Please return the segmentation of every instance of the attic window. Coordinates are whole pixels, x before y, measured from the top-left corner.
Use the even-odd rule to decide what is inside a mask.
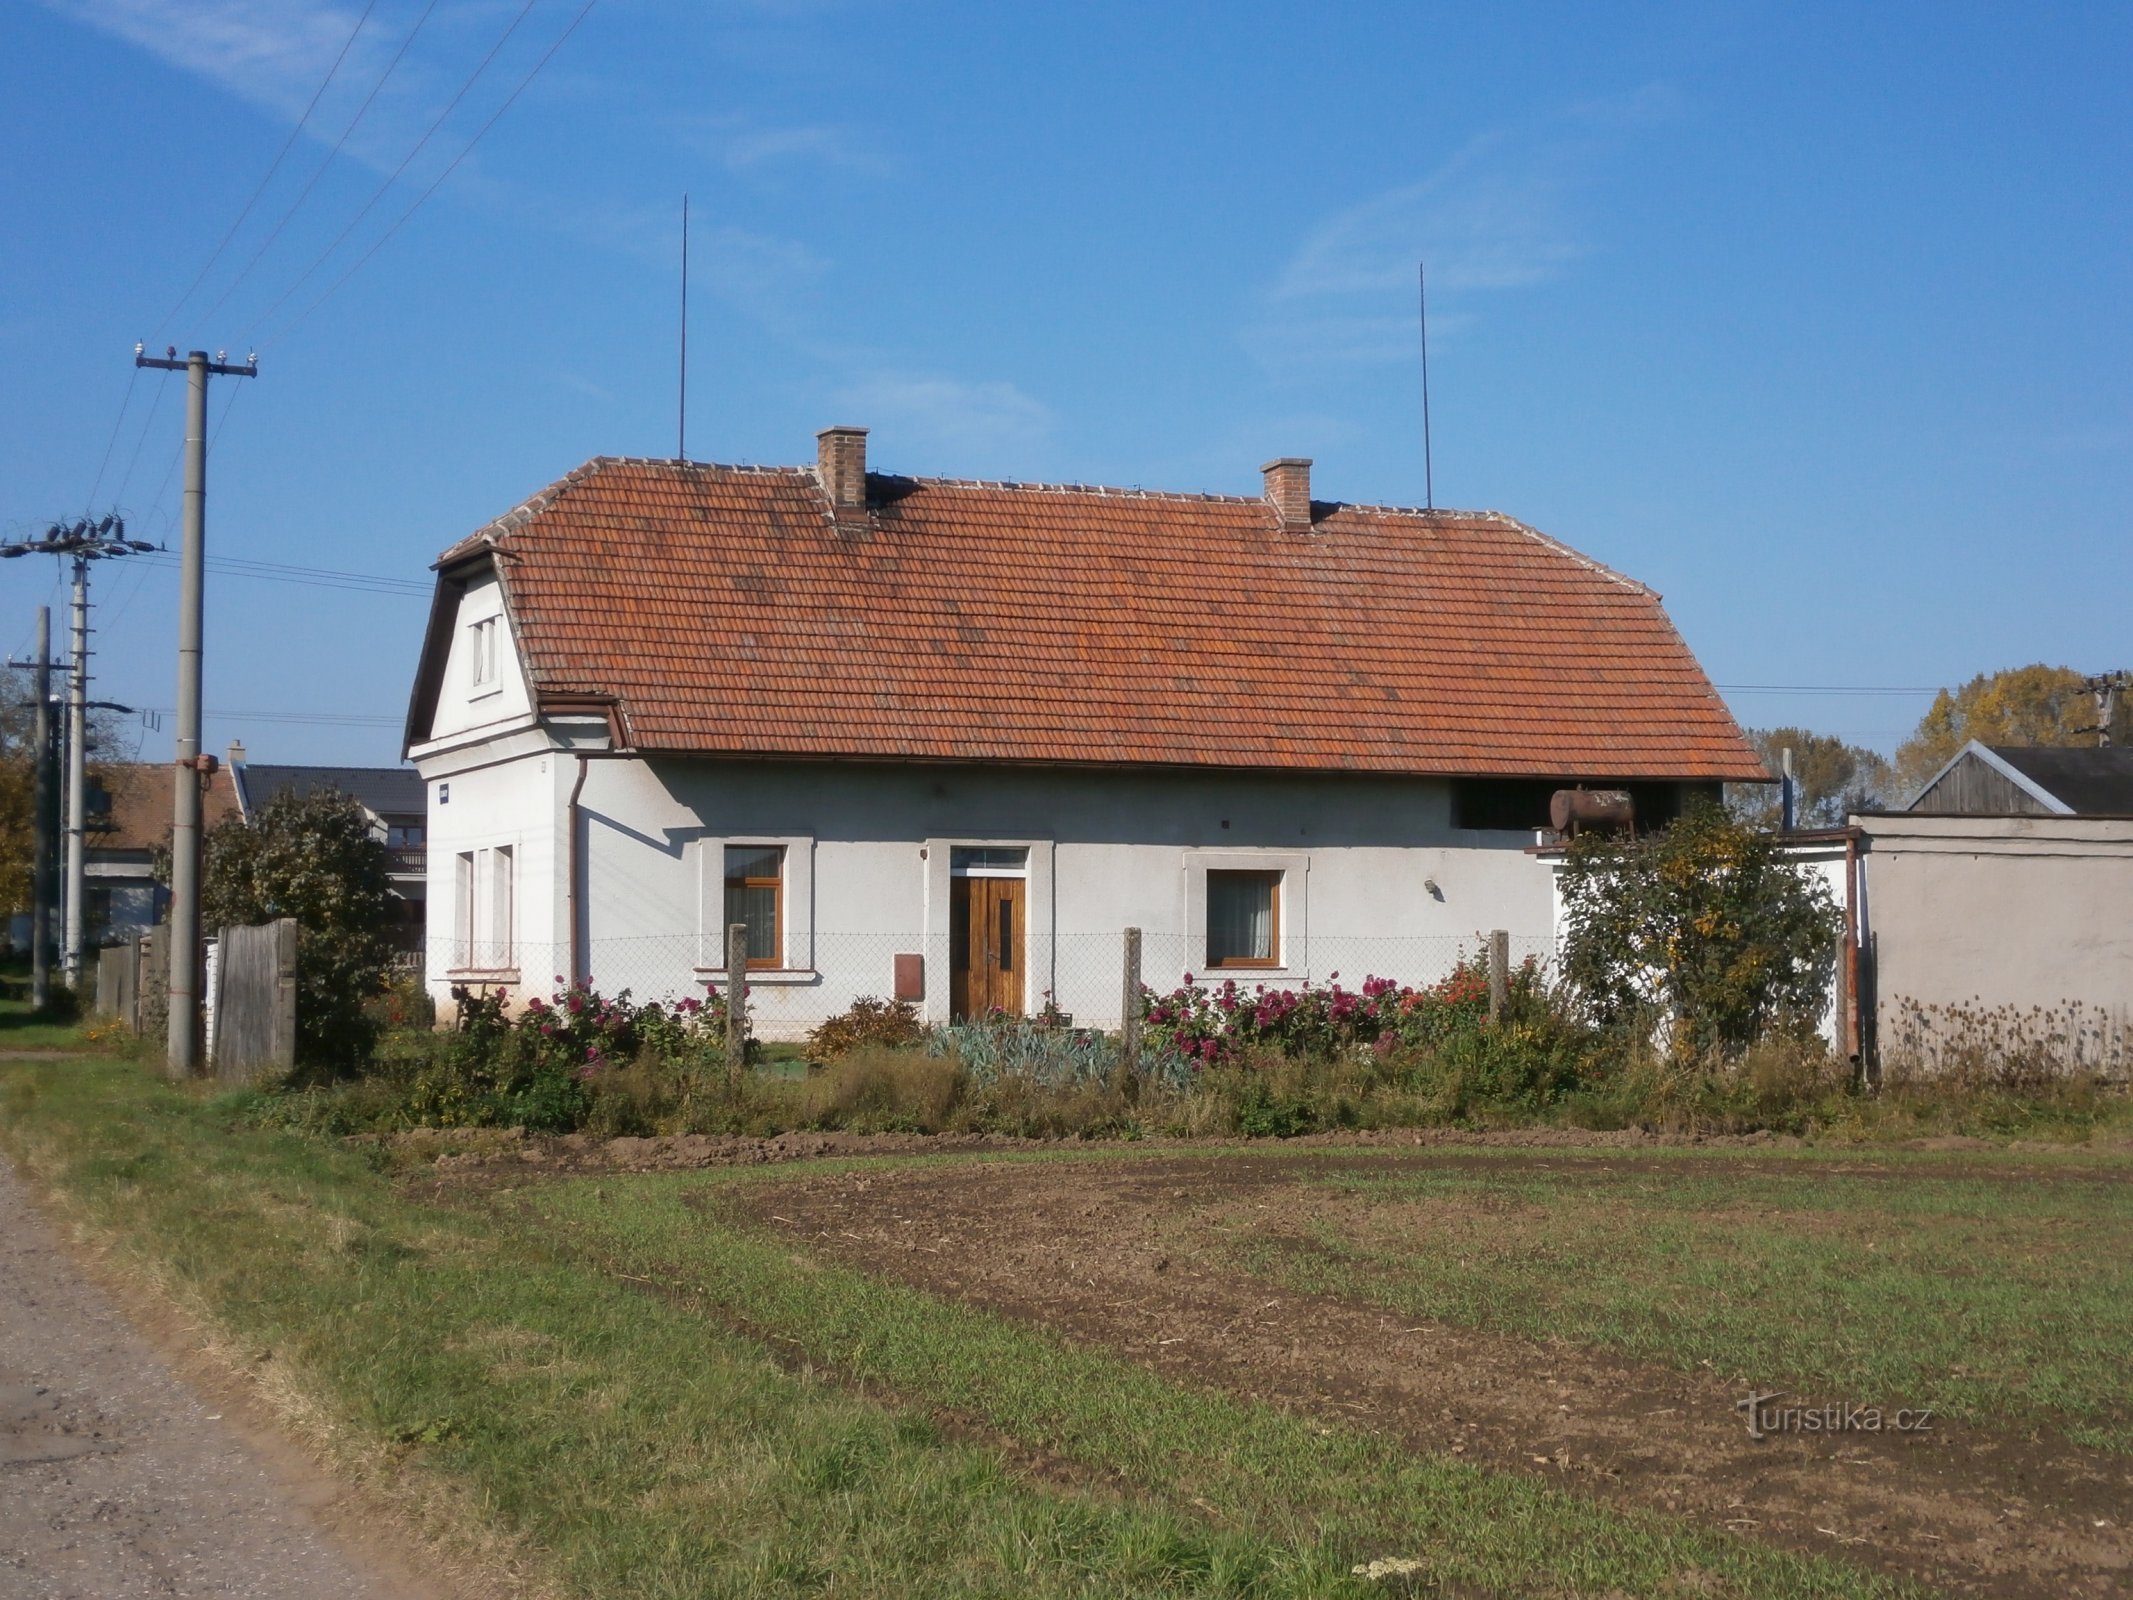
[[[469,624],[470,686],[477,690],[497,687],[497,636],[499,617],[491,616]]]

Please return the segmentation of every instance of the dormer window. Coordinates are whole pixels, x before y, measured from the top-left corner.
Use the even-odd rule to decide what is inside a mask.
[[[475,691],[497,688],[497,645],[499,617],[492,616],[474,622],[469,626],[470,684]]]

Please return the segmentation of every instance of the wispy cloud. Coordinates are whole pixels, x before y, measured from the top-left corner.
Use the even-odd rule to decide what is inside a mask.
[[[51,10],[130,43],[176,67],[208,79],[248,102],[294,119],[356,26],[357,9],[302,0],[43,0]],[[382,31],[373,37],[372,47],[383,46]]]
[[[545,46],[538,10],[523,28],[513,25],[521,8],[507,0],[478,0],[428,11],[414,0],[385,0],[365,15],[361,8],[334,0],[41,0],[50,10],[121,40],[281,121],[294,124],[325,83],[326,87],[304,130],[309,141],[340,146],[343,157],[380,175],[395,170],[465,81],[467,74],[510,28],[512,36],[452,120],[404,173],[408,184],[421,184],[449,161],[469,131]]]
[[[1354,294],[1375,294],[1412,285],[1417,260],[1429,256],[1437,283],[1448,292],[1524,287],[1545,280],[1579,252],[1563,217],[1560,173],[1497,135],[1477,139],[1421,181],[1395,189],[1334,215],[1312,230],[1271,289],[1275,300]]]
[[[1538,286],[1558,276],[1591,248],[1577,214],[1596,159],[1633,131],[1675,115],[1675,96],[1662,85],[1578,106],[1530,127],[1480,134],[1420,177],[1338,210],[1311,228],[1265,290],[1244,336],[1246,344],[1268,363],[1350,365],[1409,359],[1417,336],[1413,309],[1418,261],[1428,261],[1433,336],[1455,337],[1476,322],[1475,297]]]
[[[881,372],[837,388],[831,397],[841,419],[873,427],[881,461],[910,463],[921,473],[945,466],[956,475],[1018,475],[1032,472],[1050,442],[1055,420],[1049,408],[1008,381],[962,381],[939,376]]]
[[[694,115],[665,119],[670,132],[684,144],[735,173],[761,175],[797,167],[822,167],[869,176],[885,176],[895,165],[873,135],[851,126],[840,124],[767,125],[746,117]]]

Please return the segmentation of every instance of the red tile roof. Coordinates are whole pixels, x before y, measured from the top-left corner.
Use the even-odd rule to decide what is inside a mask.
[[[108,811],[99,819],[93,816],[84,841],[92,856],[97,852],[151,851],[168,843],[172,831],[175,795],[172,783],[178,769],[169,762],[103,763],[91,767],[90,776],[109,796]],[[228,767],[219,765],[203,789],[201,823],[209,829],[240,811]]]
[[[1767,775],[1651,591],[1504,515],[1320,504],[1310,533],[1284,533],[1262,499],[870,476],[868,519],[840,527],[812,471],[598,458],[447,553],[440,569],[493,550],[535,690],[543,700],[616,696],[629,741],[642,751],[821,757],[1153,764],[1294,770],[1720,780]]]

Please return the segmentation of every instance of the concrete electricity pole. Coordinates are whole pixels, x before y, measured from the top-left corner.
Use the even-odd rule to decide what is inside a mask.
[[[86,857],[85,853],[88,654],[88,555],[77,550],[73,556],[71,671],[68,684],[64,920],[61,973],[67,986],[78,991],[81,985],[85,921]]]
[[[68,985],[78,985],[82,974],[85,921],[86,727],[88,676],[88,566],[91,561],[155,548],[145,542],[126,539],[122,520],[112,514],[98,523],[86,519],[50,526],[42,538],[0,545],[0,558],[44,553],[69,558],[73,564],[72,629],[73,657],[69,665],[66,794],[66,866],[63,924],[62,970]],[[41,689],[49,688],[48,613],[41,611],[40,655],[45,663],[38,669]],[[49,701],[40,693],[40,713],[44,715]]]
[[[38,608],[34,732],[36,756],[34,799],[32,884],[32,995],[34,1009],[43,1011],[50,1003],[51,915],[55,887],[52,861],[55,781],[50,694],[50,607]]]
[[[168,999],[167,1064],[172,1077],[189,1077],[201,1068],[201,787],[217,763],[201,752],[201,703],[206,470],[206,412],[209,375],[257,377],[256,354],[239,366],[194,350],[180,363],[172,346],[163,358],[148,358],[137,344],[136,366],[188,372],[181,566]]]

